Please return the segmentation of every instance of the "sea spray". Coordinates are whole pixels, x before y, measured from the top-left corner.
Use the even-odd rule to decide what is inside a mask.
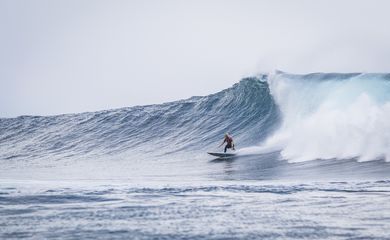
[[[282,123],[280,128],[264,142],[262,149],[279,148],[283,158],[294,162],[318,159],[345,159],[356,158],[361,161],[383,159],[390,160],[390,108],[390,83],[388,74],[324,74],[296,75],[277,73],[268,79],[271,92],[282,114]]]

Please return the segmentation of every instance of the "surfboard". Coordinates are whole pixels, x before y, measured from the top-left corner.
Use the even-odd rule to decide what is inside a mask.
[[[207,153],[213,156],[215,156],[221,158],[230,158],[236,156],[236,154],[234,153],[223,153],[213,152],[209,152]]]

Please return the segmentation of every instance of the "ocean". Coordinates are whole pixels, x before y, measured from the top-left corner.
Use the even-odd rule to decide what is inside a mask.
[[[302,75],[276,72],[245,78],[229,88],[207,96],[195,96],[188,99],[155,105],[137,106],[103,111],[51,116],[22,116],[14,118],[0,118],[0,239],[281,239],[390,239],[390,74],[364,73],[317,73]],[[236,158],[218,159],[207,154],[208,151],[222,151],[221,143],[226,132],[233,136],[236,147]]]

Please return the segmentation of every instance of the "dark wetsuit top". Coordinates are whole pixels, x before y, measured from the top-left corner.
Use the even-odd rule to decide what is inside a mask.
[[[227,136],[226,138],[225,136],[224,142],[228,143],[227,144],[227,146],[230,146],[231,148],[233,140],[231,137]]]

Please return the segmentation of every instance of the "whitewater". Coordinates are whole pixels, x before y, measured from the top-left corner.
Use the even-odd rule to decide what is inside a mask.
[[[174,102],[101,111],[51,116],[21,116],[14,118],[0,118],[0,239],[32,238],[36,239],[239,239],[390,239],[390,74],[368,73],[318,73],[299,75],[277,71],[271,74],[263,74],[243,79],[229,88],[207,96],[197,96]],[[223,151],[218,147],[227,131],[233,136],[237,150],[237,157],[229,159],[216,159],[206,154],[207,151]]]

